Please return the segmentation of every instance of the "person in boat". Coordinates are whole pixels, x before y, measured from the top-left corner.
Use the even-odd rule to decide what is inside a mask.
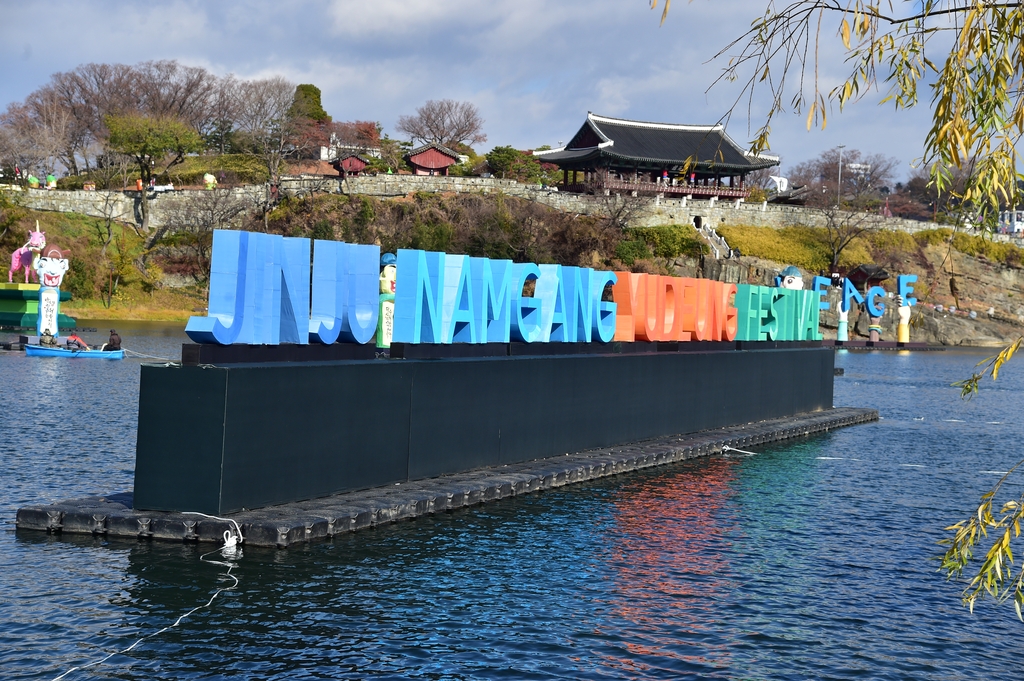
[[[66,343],[69,350],[83,351],[81,350],[88,351],[91,349],[87,342],[75,334],[73,333],[67,338]]]
[[[39,342],[39,346],[50,347],[57,347],[58,343],[55,337],[54,337],[49,329],[44,329],[43,333],[40,335]]]
[[[121,338],[114,329],[111,329],[109,338],[102,348],[103,351],[112,351],[121,350]]]

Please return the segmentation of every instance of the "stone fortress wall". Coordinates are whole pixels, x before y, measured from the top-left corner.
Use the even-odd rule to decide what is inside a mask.
[[[346,178],[311,176],[283,177],[280,190],[284,195],[299,195],[310,192],[355,194],[386,198],[404,197],[414,193],[463,193],[502,194],[540,203],[561,211],[586,215],[602,214],[616,197],[592,196],[559,192],[552,189],[495,178],[440,176],[378,175]],[[713,228],[726,224],[758,226],[777,228],[794,225],[825,227],[825,218],[822,212],[798,206],[725,200],[668,199],[652,197],[635,221],[637,227],[676,224],[694,224],[697,217],[703,226]],[[26,189],[19,192],[20,203],[28,209],[69,212],[139,224],[141,220],[141,199],[139,191],[49,191],[41,189]],[[179,208],[184,196],[197,190],[150,193],[151,227],[165,226]],[[942,227],[935,223],[877,216],[878,226],[909,233]],[[266,199],[267,185],[249,185],[228,190],[239,200],[252,202],[254,207]],[[997,241],[1022,241],[1008,236],[996,234],[991,237]]]

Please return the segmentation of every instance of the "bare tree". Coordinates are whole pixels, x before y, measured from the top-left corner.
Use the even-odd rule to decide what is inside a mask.
[[[289,114],[294,99],[295,85],[281,77],[241,82],[238,88],[237,113],[237,123],[239,134],[243,137],[247,150],[261,159],[267,168],[269,174],[271,187],[279,186],[281,167],[284,159],[294,151],[293,136],[294,130]]]
[[[59,139],[58,162],[72,173],[77,173],[82,165],[88,171],[92,167],[92,155],[103,153],[102,147],[107,135],[105,118],[110,115],[120,116],[138,114],[161,118],[171,117],[183,120],[201,133],[207,133],[215,124],[219,111],[215,104],[222,80],[202,68],[181,65],[174,61],[151,61],[132,66],[117,64],[83,64],[72,71],[54,74],[48,83],[30,94],[24,103],[39,129],[49,137],[44,146],[50,147]]]
[[[97,236],[104,242],[101,251],[101,255],[106,256],[107,250],[114,238],[114,222],[133,224],[134,228],[134,211],[122,211],[123,202],[119,200],[120,196],[117,192],[105,191],[101,193],[103,202],[100,208],[103,219],[102,224],[96,223]]]
[[[133,67],[135,73],[139,111],[155,117],[172,117],[187,122],[202,135],[207,131],[213,119],[211,103],[217,92],[218,78],[201,67],[184,66],[173,60],[146,61]]]
[[[216,189],[217,190],[185,192],[164,204],[166,236],[162,239],[160,246],[167,249],[166,258],[173,271],[190,277],[197,283],[206,282],[209,276],[213,229],[237,227],[241,218],[253,209],[253,203],[248,196],[230,190]]]
[[[414,116],[404,115],[400,117],[396,126],[398,130],[407,134],[415,141],[427,143],[434,142],[450,148],[486,142],[487,137],[482,130],[484,121],[473,103],[444,99],[429,101],[417,109]]]
[[[897,159],[880,154],[864,155],[857,149],[841,150],[837,147],[823,152],[816,158],[796,165],[788,174],[791,184],[806,185],[812,189],[807,203],[818,206],[840,204],[863,209],[869,201],[880,197],[883,188],[891,189],[895,184],[895,174],[899,163]],[[841,176],[842,185],[840,188],[840,153],[843,166]]]
[[[836,272],[841,254],[846,247],[856,239],[867,232],[878,229],[881,225],[879,216],[869,213],[844,210],[832,204],[818,208],[825,223],[825,243],[830,252],[830,272]]]
[[[85,168],[90,169],[90,159],[85,151],[91,147],[101,147],[107,136],[105,117],[109,115],[121,115],[138,112],[139,108],[136,92],[138,88],[136,74],[132,67],[119,64],[91,64],[80,65],[72,72],[57,74],[51,78],[51,85],[65,108],[71,112],[75,127],[75,153],[82,155]],[[71,172],[77,172],[77,167],[70,167]]]
[[[11,164],[20,168],[22,172],[26,174],[30,171],[37,172],[44,164],[46,155],[35,135],[35,125],[29,107],[23,104],[13,103],[0,117],[0,129],[3,133],[0,137],[0,154],[6,159],[10,159]]]
[[[331,122],[328,127],[334,141],[343,147],[365,151],[379,148],[381,141],[381,128],[379,124],[373,121],[358,121]]]
[[[226,153],[232,149],[232,139],[239,111],[240,100],[239,91],[241,83],[231,74],[219,80],[216,90],[210,99],[209,110],[212,118],[207,131],[203,133],[209,148],[222,154]]]
[[[779,176],[779,167],[772,167],[770,168],[763,168],[755,170],[747,174],[744,178],[744,186],[748,188],[756,188],[764,190],[768,190],[775,187],[775,183],[770,176]]]
[[[648,196],[641,196],[638,192],[614,193],[605,188],[605,184],[608,178],[608,170],[601,168],[591,174],[591,181],[585,184],[585,193],[594,195],[595,199],[601,206],[600,212],[607,227],[621,231],[627,229],[648,210],[652,199]]]
[[[26,100],[26,107],[32,120],[35,130],[34,135],[42,152],[46,157],[46,170],[53,171],[60,165],[73,173],[77,172],[77,153],[80,147],[79,140],[82,128],[74,119],[74,112],[63,104],[58,93],[51,87],[44,87],[31,94]]]
[[[91,171],[91,176],[95,181],[98,187],[104,189],[128,189],[129,181],[135,162],[131,156],[110,150],[95,153],[94,165]]]

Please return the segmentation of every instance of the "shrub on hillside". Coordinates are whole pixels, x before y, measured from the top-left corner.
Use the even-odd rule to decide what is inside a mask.
[[[632,267],[639,260],[645,260],[653,257],[653,254],[646,241],[642,240],[624,240],[619,243],[616,249],[616,256],[625,266]]]
[[[627,236],[644,241],[649,247],[655,257],[672,259],[681,256],[698,257],[709,250],[697,233],[695,227],[688,225],[666,225],[660,226],[634,228],[627,230]]]
[[[953,236],[953,247],[962,253],[976,257],[983,257],[991,261],[1013,266],[1019,266],[1022,261],[1022,249],[1013,244],[993,242],[980,236],[973,236],[957,232]]]
[[[795,226],[781,228],[723,225],[717,229],[732,248],[738,249],[745,255],[763,258],[787,265],[794,265],[810,271],[827,270],[831,261],[831,252],[826,241],[826,231],[822,228]],[[845,247],[840,256],[840,265],[850,266],[873,261],[865,237],[859,237]]]
[[[915,252],[918,247],[918,243],[910,233],[894,230],[878,230],[880,231],[866,233],[865,237],[872,247],[886,253],[893,254],[907,254]]]
[[[266,168],[260,159],[254,156],[243,154],[223,154],[225,155],[187,157],[183,163],[175,167],[157,179],[158,184],[170,182],[178,186],[197,186],[203,184],[203,176],[207,173],[211,173],[223,184],[257,184],[266,182],[269,176]]]
[[[567,214],[536,203],[502,195],[417,193],[409,197],[383,200],[366,196],[321,195],[314,197],[286,198],[267,216],[271,231],[283,234],[309,234],[318,221],[327,220],[339,238],[349,242],[379,244],[383,252],[393,252],[399,248],[418,248],[510,260],[585,266],[609,266],[622,235],[621,230],[611,229],[597,219]]]
[[[922,246],[935,246],[947,243],[952,235],[952,230],[943,228],[937,229],[925,230],[914,233],[913,237],[916,242]]]
[[[731,248],[740,250],[744,255],[762,258],[813,270],[828,266],[828,255],[821,240],[809,240],[805,238],[799,238],[791,231],[778,230],[768,227],[760,227],[729,225],[721,225],[717,231],[724,237]]]

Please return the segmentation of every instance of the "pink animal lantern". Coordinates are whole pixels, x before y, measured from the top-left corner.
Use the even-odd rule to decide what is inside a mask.
[[[39,230],[38,222],[36,223],[36,231],[29,231],[29,241],[22,247],[13,252],[9,274],[9,283],[13,283],[13,276],[16,270],[24,268],[25,283],[29,282],[29,276],[38,282],[38,278],[34,269],[34,264],[42,250],[46,246],[45,233]]]

